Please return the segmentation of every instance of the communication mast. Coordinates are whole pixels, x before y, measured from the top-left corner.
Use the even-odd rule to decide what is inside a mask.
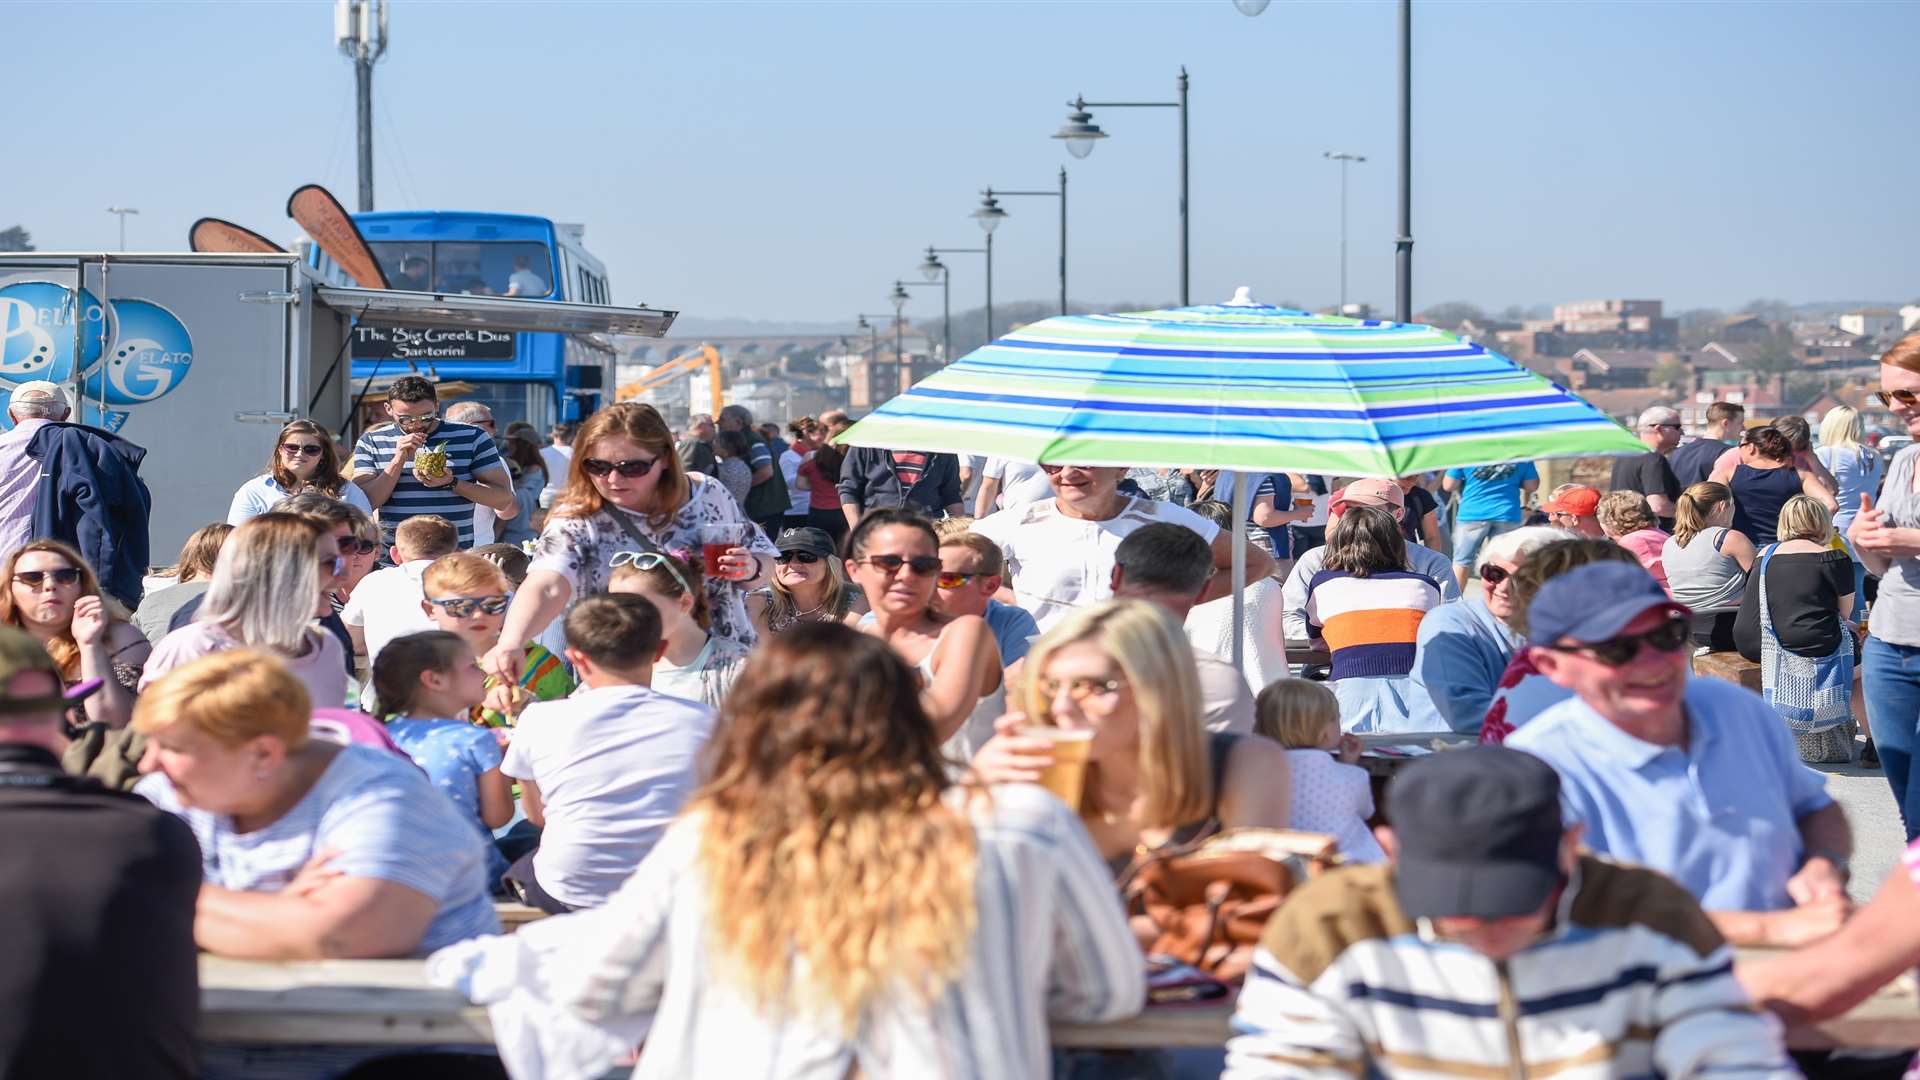
[[[334,16],[336,45],[354,63],[356,80],[358,147],[358,211],[367,212],[374,210],[372,153],[372,66],[383,56],[387,46],[387,13],[385,0],[336,0]]]

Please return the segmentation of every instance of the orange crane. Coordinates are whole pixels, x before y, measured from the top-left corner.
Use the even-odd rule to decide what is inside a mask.
[[[703,344],[695,351],[684,354],[658,367],[636,380],[617,387],[616,400],[630,400],[704,367],[709,374],[712,414],[717,416],[725,405],[721,359],[718,351],[711,345]]]

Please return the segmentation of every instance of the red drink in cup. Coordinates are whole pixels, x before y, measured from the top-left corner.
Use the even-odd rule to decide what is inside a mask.
[[[720,560],[732,549],[741,546],[744,536],[744,526],[736,524],[707,524],[700,527],[704,573],[708,578],[725,579],[731,577],[723,568]]]

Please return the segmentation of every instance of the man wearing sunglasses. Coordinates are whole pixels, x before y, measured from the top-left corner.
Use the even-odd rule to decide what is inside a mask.
[[[1679,413],[1672,408],[1656,406],[1645,410],[1639,417],[1636,432],[1648,450],[1645,454],[1615,458],[1609,489],[1637,491],[1646,497],[1662,529],[1671,533],[1677,500],[1682,487],[1667,457],[1680,443],[1683,432]]]
[[[379,514],[386,541],[391,545],[397,525],[413,516],[440,516],[456,525],[462,550],[474,545],[474,510],[477,502],[510,516],[517,510],[510,477],[489,433],[478,427],[439,419],[438,392],[433,383],[415,374],[397,378],[388,391],[387,410],[394,423],[369,430],[355,445],[353,482],[360,487]],[[439,476],[422,477],[414,466],[418,452],[434,448],[446,453],[446,468]]]
[[[1593,852],[1664,872],[1694,895],[1724,936],[1735,945],[1798,946],[1836,930],[1851,909],[1845,889],[1852,837],[1843,811],[1826,793],[1822,776],[1800,764],[1790,732],[1760,696],[1723,679],[1690,679],[1689,614],[1639,566],[1605,561],[1576,568],[1543,584],[1528,609],[1529,657],[1537,671],[1575,696],[1546,710],[1506,739],[1506,745],[1545,759],[1560,774],[1567,823],[1581,825]]]
[[[1585,485],[1567,484],[1557,487],[1541,505],[1542,511],[1546,513],[1550,524],[1573,532],[1582,537],[1594,539],[1605,539],[1605,533],[1598,521],[1597,510],[1603,494],[1598,489]]]

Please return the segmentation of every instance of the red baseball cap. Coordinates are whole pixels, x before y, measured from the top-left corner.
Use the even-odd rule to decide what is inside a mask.
[[[1589,486],[1568,484],[1555,489],[1548,499],[1543,502],[1542,509],[1549,512],[1569,513],[1578,516],[1594,516],[1602,496],[1598,490]]]

